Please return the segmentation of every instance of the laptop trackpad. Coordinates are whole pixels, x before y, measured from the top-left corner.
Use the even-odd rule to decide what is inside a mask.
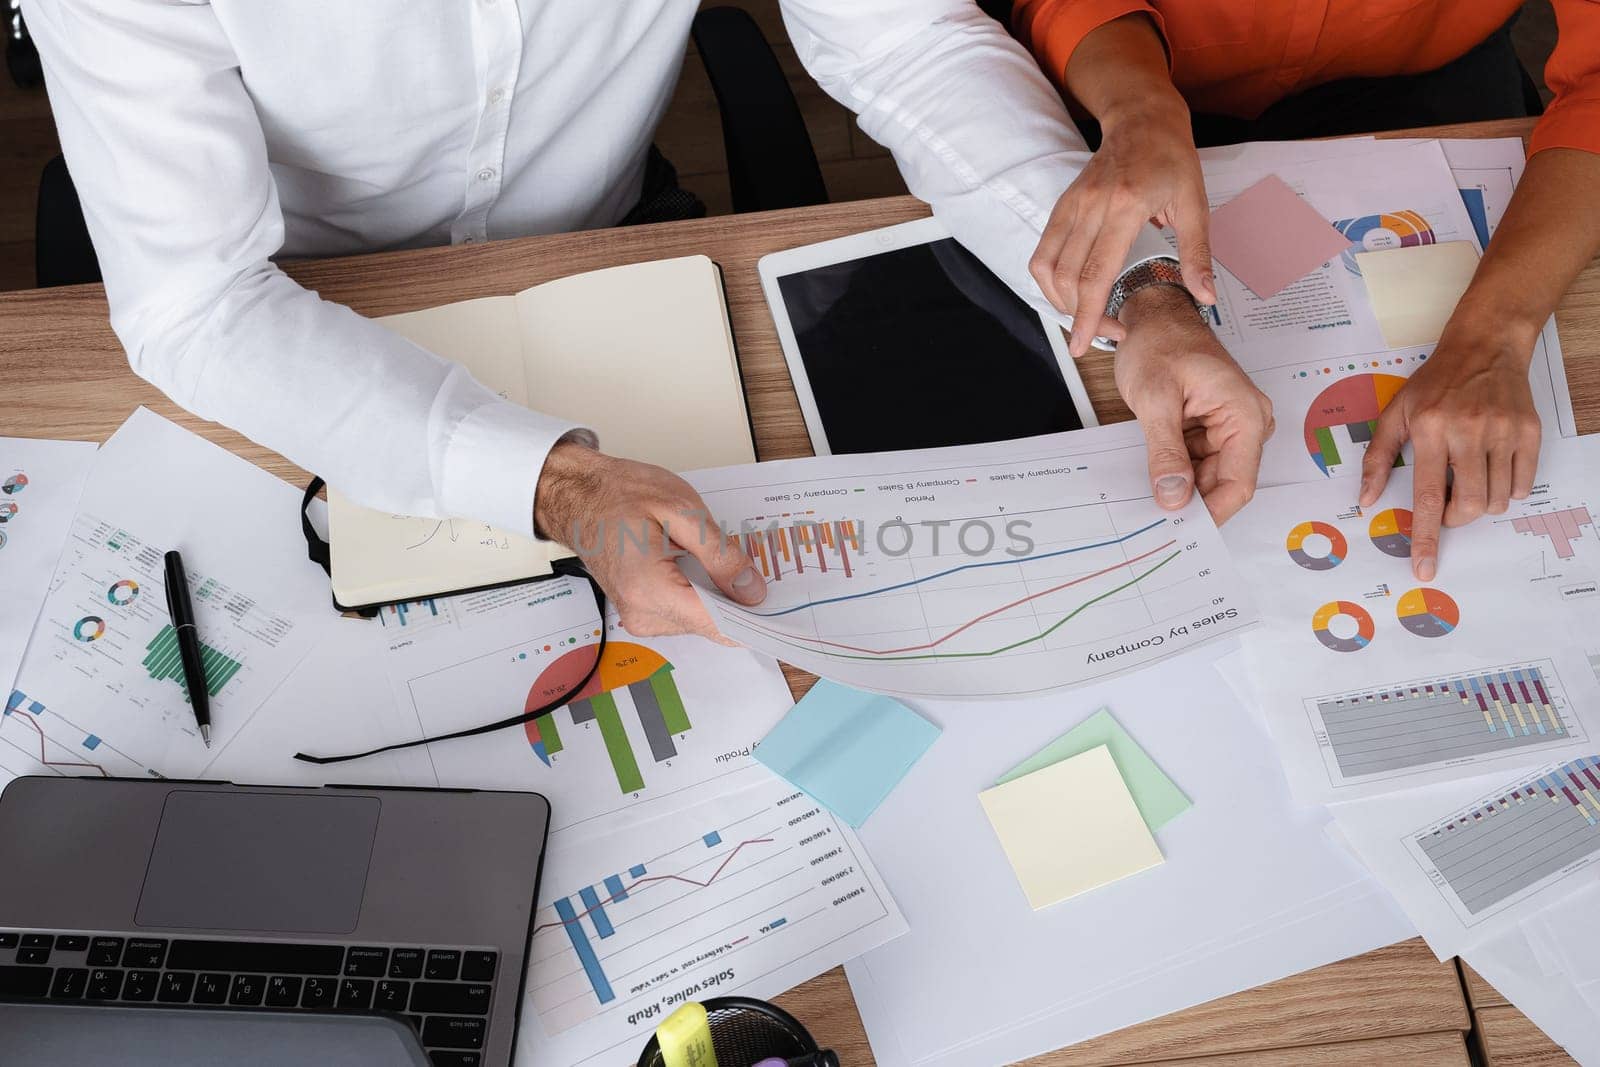
[[[175,790],[167,797],[135,919],[142,926],[290,933],[348,934],[357,927],[381,805],[376,797],[192,791]]]

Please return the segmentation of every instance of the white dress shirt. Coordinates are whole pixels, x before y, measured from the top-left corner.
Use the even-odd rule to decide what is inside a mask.
[[[135,370],[194,413],[229,425],[327,479],[358,502],[401,514],[471,517],[531,535],[534,488],[548,450],[573,424],[503,401],[459,368],[295,284],[271,257],[347,254],[613,225],[639,198],[646,150],[678,77],[696,0],[23,0],[44,63],[53,111],[104,275],[112,323]],[[828,91],[860,114],[863,129],[892,150],[910,185],[989,266],[1041,308],[1047,308],[1025,267],[1052,205],[1088,157],[1081,139],[1031,57],[968,0],[785,0],[785,18],[802,60]],[[1167,253],[1158,235],[1141,238],[1142,256]]]

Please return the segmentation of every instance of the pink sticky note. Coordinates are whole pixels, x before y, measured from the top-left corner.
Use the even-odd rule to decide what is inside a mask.
[[[1262,299],[1269,299],[1295,280],[1345,251],[1351,240],[1336,230],[1278,177],[1270,174],[1212,213],[1210,228],[1211,247],[1215,258]]]

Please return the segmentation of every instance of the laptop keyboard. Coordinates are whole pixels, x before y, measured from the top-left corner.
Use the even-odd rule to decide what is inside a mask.
[[[115,1003],[290,1010],[385,1012],[405,1017],[419,1033],[435,1067],[480,1067],[499,957],[491,950],[413,946],[357,946],[15,931],[0,931],[0,996]]]

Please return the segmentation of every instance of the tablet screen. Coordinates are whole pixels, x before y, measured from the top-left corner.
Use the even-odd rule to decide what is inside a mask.
[[[1082,428],[1083,424],[1038,315],[956,240],[947,238],[778,277],[777,281],[832,453],[844,454],[980,443]]]

